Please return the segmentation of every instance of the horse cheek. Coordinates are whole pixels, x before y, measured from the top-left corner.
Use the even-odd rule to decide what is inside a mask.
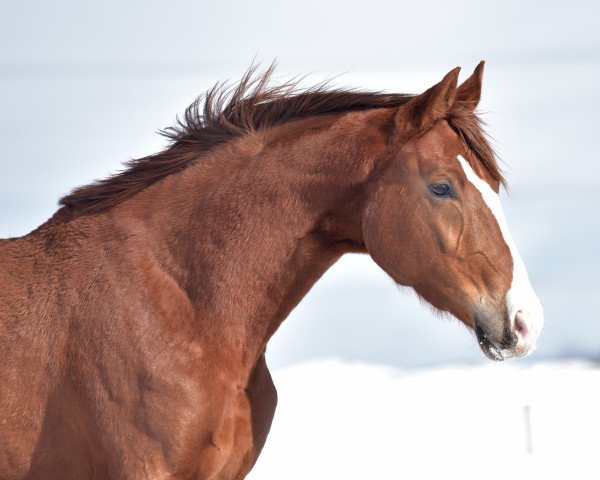
[[[418,273],[420,259],[414,248],[414,237],[421,235],[419,225],[406,219],[406,213],[403,208],[398,206],[397,202],[391,202],[381,198],[375,200],[367,207],[363,221],[363,232],[365,244],[370,255],[379,266],[398,283],[402,285],[410,285]]]

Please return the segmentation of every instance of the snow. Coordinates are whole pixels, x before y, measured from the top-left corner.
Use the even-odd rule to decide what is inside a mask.
[[[459,478],[463,479],[576,478],[599,478],[597,456],[599,444],[597,437],[600,430],[600,368],[592,363],[568,362],[525,365],[516,362],[418,370],[406,370],[370,364],[350,364],[333,359],[299,364],[274,371],[273,376],[279,395],[279,404],[267,443],[249,479],[338,479]]]

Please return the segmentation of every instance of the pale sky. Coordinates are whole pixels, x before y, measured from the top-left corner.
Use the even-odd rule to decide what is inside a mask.
[[[600,358],[600,320],[595,302],[600,293],[600,262],[598,208],[600,197],[600,162],[597,145],[600,73],[600,3],[592,1],[566,2],[508,1],[417,2],[373,1],[326,2],[313,0],[291,4],[279,1],[229,2],[81,2],[75,1],[39,2],[0,0],[0,237],[28,233],[53,213],[58,198],[74,187],[118,169],[122,161],[161,149],[165,143],[154,131],[169,125],[195,97],[220,79],[238,79],[254,57],[266,64],[278,57],[281,77],[310,73],[315,82],[340,74],[337,84],[416,93],[429,87],[456,65],[462,66],[464,79],[481,59],[487,60],[481,108],[504,161],[511,186],[511,196],[502,195],[508,222],[546,312],[546,326],[534,359],[580,355]],[[399,290],[367,257],[344,257],[309,294],[276,335],[268,351],[274,366],[323,357],[411,366],[484,360],[473,337],[458,322],[438,319],[412,296]]]

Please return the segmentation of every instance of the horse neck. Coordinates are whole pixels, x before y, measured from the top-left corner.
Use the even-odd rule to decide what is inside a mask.
[[[304,134],[285,130],[265,135],[259,139],[248,137],[217,149],[184,171],[139,195],[138,204],[128,209],[141,213],[154,228],[159,227],[157,244],[169,272],[190,299],[203,332],[218,337],[250,362],[264,350],[267,341],[289,313],[327,269],[345,252],[363,250],[360,219],[364,201],[364,187],[370,168],[362,159],[357,135],[350,129],[333,137],[327,127],[332,123],[321,120]]]

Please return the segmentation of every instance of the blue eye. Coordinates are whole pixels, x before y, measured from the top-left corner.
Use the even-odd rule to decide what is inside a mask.
[[[452,197],[452,190],[449,184],[445,183],[435,183],[430,185],[430,189],[433,194],[438,197]]]

